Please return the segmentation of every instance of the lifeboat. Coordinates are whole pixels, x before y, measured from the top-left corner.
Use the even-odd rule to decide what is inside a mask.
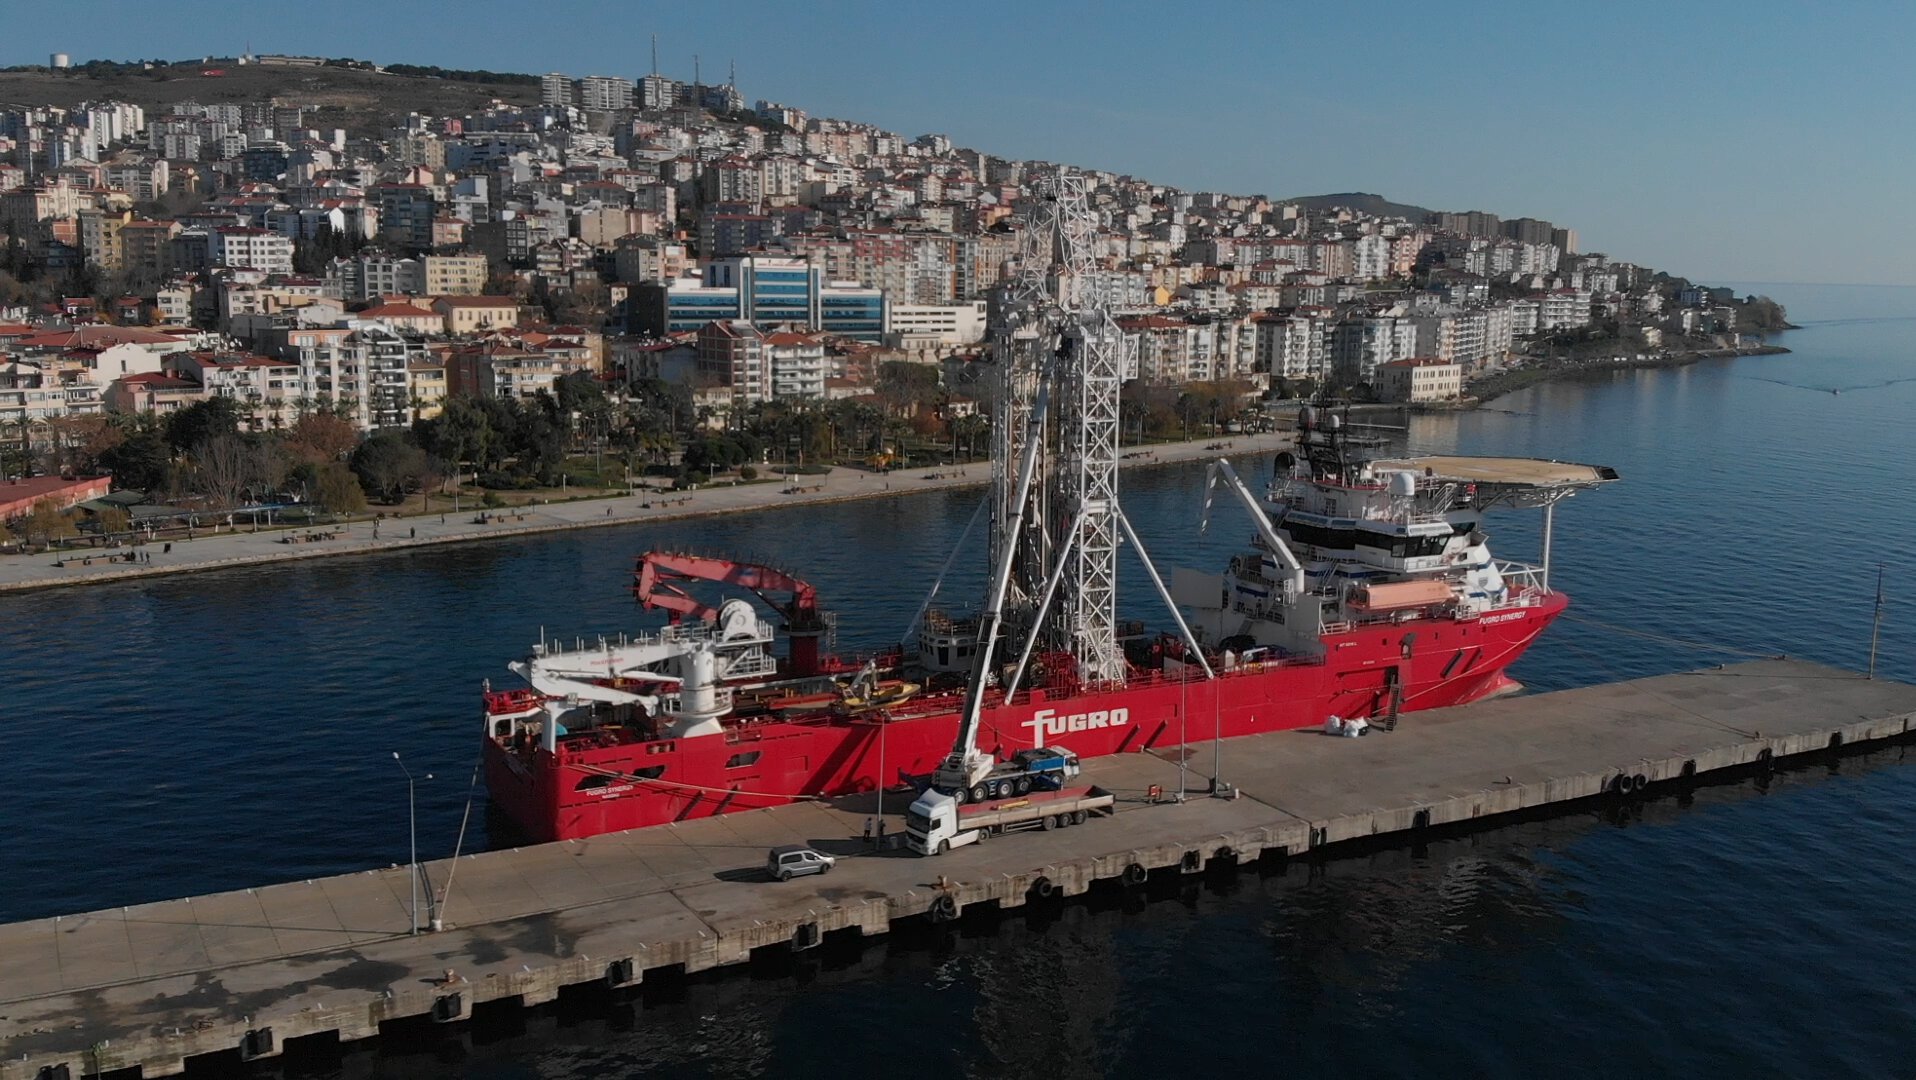
[[[1353,609],[1365,612],[1383,612],[1434,606],[1450,602],[1454,595],[1451,586],[1447,582],[1432,580],[1419,580],[1360,586],[1352,591],[1349,603]]]
[[[763,703],[765,707],[775,712],[811,711],[830,707],[840,702],[840,695],[833,693],[819,693],[817,694],[787,694],[765,699]]]
[[[877,682],[869,694],[858,696],[848,695],[841,700],[850,709],[861,709],[885,707],[898,704],[918,694],[922,689],[921,684],[899,680],[882,680]]]

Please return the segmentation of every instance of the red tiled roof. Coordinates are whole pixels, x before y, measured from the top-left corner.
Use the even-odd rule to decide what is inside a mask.
[[[9,503],[30,499],[34,500],[65,492],[98,484],[107,477],[88,477],[37,476],[12,479],[0,483],[0,500]]]

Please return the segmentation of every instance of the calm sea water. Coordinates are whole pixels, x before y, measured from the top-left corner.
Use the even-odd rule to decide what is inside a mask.
[[[320,1075],[563,1077],[904,1072],[916,1076],[1161,1075],[1182,1071],[1378,1075],[1909,1075],[1916,1067],[1916,947],[1902,917],[1916,866],[1896,824],[1916,813],[1916,775],[1895,748],[1628,810],[1571,815],[1110,908],[1077,907],[949,940],[902,938],[820,966],[710,978],[603,1009],[550,1011],[484,1024],[463,1041],[387,1045],[303,1067]],[[12,920],[345,871],[406,858],[405,785],[390,751],[435,777],[420,788],[422,849],[448,854],[472,787],[479,684],[541,635],[614,631],[638,624],[626,587],[633,554],[650,546],[694,546],[762,556],[798,570],[840,614],[842,645],[896,639],[978,498],[955,493],[835,507],[63,591],[0,600],[9,769],[0,857],[0,919]],[[1805,328],[1782,337],[1794,352],[1536,388],[1466,416],[1416,419],[1407,435],[1415,450],[1541,455],[1617,466],[1626,482],[1572,500],[1559,510],[1554,583],[1574,597],[1572,613],[1515,670],[1542,690],[1683,669],[1733,658],[1722,649],[1787,653],[1859,669],[1865,661],[1878,563],[1889,567],[1880,671],[1916,681],[1916,289],[1750,286],[1778,297]],[[1173,467],[1126,473],[1128,507],[1159,564],[1212,565],[1248,531],[1231,516],[1196,535],[1200,470]],[[1521,514],[1498,522],[1492,543],[1512,557],[1535,553],[1537,522]],[[1126,569],[1131,613],[1158,614],[1140,573]],[[947,586],[970,596],[981,574],[967,564]]]

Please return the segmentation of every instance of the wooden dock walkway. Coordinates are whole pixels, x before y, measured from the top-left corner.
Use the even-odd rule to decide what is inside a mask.
[[[704,970],[747,960],[756,948],[809,948],[834,931],[883,934],[897,918],[935,917],[941,874],[957,906],[1016,907],[1035,897],[1076,895],[1098,881],[1187,872],[1539,808],[1827,749],[1904,736],[1916,715],[1916,688],[1799,661],[1772,660],[1407,715],[1395,731],[1352,740],[1302,730],[1224,741],[1217,770],[1238,798],[1209,798],[1212,743],[1095,760],[1086,778],[1120,794],[1119,816],[1060,831],[1017,834],[927,860],[899,851],[868,853],[859,835],[871,805],[803,804],[569,842],[478,854],[428,865],[430,881],[445,887],[444,931],[409,937],[409,878],[402,867],[0,926],[0,1080],[37,1080],[139,1066],[146,1076],[173,1075],[192,1056],[238,1050],[244,1058],[276,1056],[289,1039],[332,1032],[344,1041],[375,1036],[383,1022],[409,1018],[466,1019],[474,1004],[513,998],[539,1005],[570,984],[634,985],[658,969]],[[792,841],[844,856],[834,873],[776,884],[760,870],[767,847]],[[1153,805],[1143,796],[1154,785],[1175,794],[1185,751],[1190,801]],[[891,796],[893,832],[907,799]]]

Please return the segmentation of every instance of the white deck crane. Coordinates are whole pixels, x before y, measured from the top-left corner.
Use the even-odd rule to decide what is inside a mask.
[[[969,682],[963,715],[953,749],[933,774],[933,787],[956,794],[968,790],[994,768],[996,759],[976,747],[976,736],[980,726],[984,696],[989,686],[996,647],[1002,635],[1004,606],[1016,553],[1015,543],[1000,544],[993,568],[987,604],[980,626],[978,646]],[[1032,410],[1023,459],[1020,465],[1014,516],[1006,536],[1016,538],[1024,527],[1029,499],[1040,456],[1039,442],[1048,409],[1049,394],[1041,387]]]

